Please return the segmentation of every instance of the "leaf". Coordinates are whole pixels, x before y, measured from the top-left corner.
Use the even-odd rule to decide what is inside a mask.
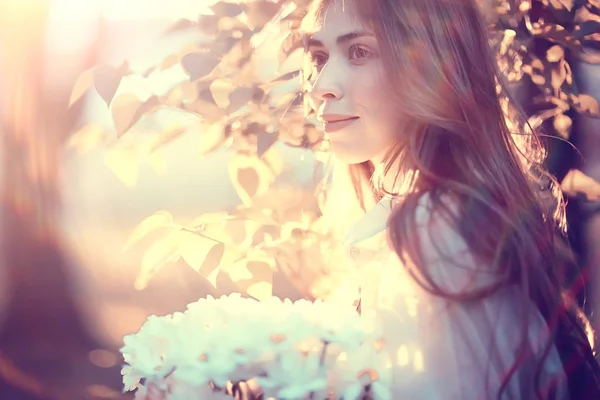
[[[592,115],[597,117],[600,113],[600,108],[598,103],[596,99],[590,95],[584,94],[579,94],[578,99],[578,104],[576,104],[576,108],[578,112]]]
[[[153,170],[160,176],[166,176],[166,161],[164,151],[154,151],[149,154],[149,163]]]
[[[266,153],[277,140],[277,136],[273,134],[266,132],[261,132],[257,134],[257,154],[260,158]]]
[[[179,62],[179,56],[176,54],[172,54],[167,57],[162,61],[160,66],[160,70],[165,70],[174,66]]]
[[[143,115],[152,111],[159,107],[161,103],[157,96],[154,95],[150,97],[145,101],[140,100],[135,94],[127,93],[118,96],[112,101],[111,108],[114,124],[118,136],[122,136],[124,134],[141,119]]]
[[[181,256],[190,267],[203,276],[207,277],[215,271],[219,267],[224,251],[224,244],[197,233],[190,232],[185,230],[180,230],[177,240],[177,247]]]
[[[240,184],[240,185],[248,195],[250,198],[255,197],[258,191],[260,184],[260,177],[256,169],[251,167],[242,167],[237,169],[237,180]]]
[[[227,108],[227,113],[232,113],[236,111],[240,108],[248,104],[253,98],[255,93],[255,89],[251,87],[239,87],[229,94],[229,104]]]
[[[566,9],[567,11],[571,11],[573,7],[573,0],[550,0],[550,2],[554,8],[559,9]]]
[[[162,148],[166,145],[174,141],[186,133],[189,127],[176,124],[168,127],[159,134],[158,137],[152,145],[150,151],[153,152],[160,148]]]
[[[570,129],[572,125],[572,119],[567,116],[563,114],[559,114],[554,117],[553,125],[555,129],[563,139],[568,139],[570,135]]]
[[[210,87],[210,91],[214,100],[216,104],[219,108],[225,109],[229,106],[230,102],[229,95],[236,89],[229,81],[221,79],[217,79],[211,83]]]
[[[568,73],[566,68],[564,64],[567,63],[563,60],[559,65],[551,70],[551,84],[554,89],[560,89],[565,81],[567,77]]]
[[[600,182],[588,176],[581,171],[573,169],[569,171],[561,183],[561,189],[569,195],[574,197],[580,195],[584,195],[588,201],[596,201],[600,200]]]
[[[93,74],[94,85],[97,91],[107,105],[110,105],[122,79],[129,70],[129,65],[125,62],[120,67],[116,68],[102,65],[95,68]]]
[[[531,80],[537,85],[544,85],[546,81],[546,80],[543,75],[535,74],[531,76]]]
[[[211,9],[215,14],[215,15],[221,18],[224,17],[233,17],[237,16],[243,12],[244,8],[239,4],[223,1],[219,1],[212,5]]]
[[[265,164],[275,176],[279,175],[283,171],[284,165],[283,161],[279,153],[274,146],[271,146],[262,156],[261,158]]]
[[[564,58],[564,52],[563,48],[559,45],[554,45],[547,51],[546,56],[547,60],[551,62],[557,62]]]
[[[149,280],[162,268],[168,264],[178,261],[181,257],[178,251],[178,235],[179,231],[175,231],[168,234],[159,240],[153,243],[145,252],[142,261],[141,269],[136,279],[134,286],[136,290],[141,290],[147,287]]]
[[[111,106],[113,121],[118,135],[121,136],[130,128],[134,125],[136,116],[144,103],[135,95],[130,93],[126,94],[123,94],[114,99]]]
[[[202,136],[200,144],[200,154],[204,155],[209,153],[214,150],[222,146],[227,138],[225,127],[221,122],[208,125],[201,134]]]
[[[167,34],[179,32],[188,30],[188,29],[197,27],[197,23],[191,20],[187,19],[179,19],[179,20],[172,24],[165,32]]]
[[[196,113],[200,116],[204,118],[208,123],[213,123],[218,121],[228,116],[223,110],[216,105],[209,90],[205,90],[200,92],[198,97],[192,104],[185,106],[186,109]]]
[[[228,165],[229,174],[233,185],[241,200],[246,205],[251,205],[254,197],[264,194],[270,187],[275,177],[275,175],[263,161],[256,156],[246,155],[239,153],[231,155]]]
[[[129,236],[123,248],[124,252],[129,249],[145,237],[158,229],[173,226],[173,217],[168,211],[159,211],[146,218],[139,223]]]
[[[268,22],[277,14],[281,7],[280,3],[276,2],[257,1],[255,2],[247,2],[245,5],[246,11],[246,15],[249,23],[254,30],[261,29]]]
[[[241,290],[251,296],[259,300],[263,300],[272,296],[272,289],[274,269],[270,264],[264,261],[248,261],[236,264],[228,273],[233,281],[238,284]]]
[[[79,76],[75,84],[70,97],[68,105],[70,107],[82,97],[90,88],[94,86],[94,69],[88,69]]]
[[[218,64],[219,64],[220,60],[209,53],[203,52],[197,52],[193,53],[187,54],[182,57],[181,62],[182,66],[189,75],[192,82],[211,73]]]
[[[87,153],[102,144],[105,143],[109,136],[105,129],[100,125],[91,123],[84,126],[70,136],[67,147],[75,150],[80,155]]]
[[[122,183],[129,187],[133,187],[137,182],[139,163],[138,157],[136,152],[130,149],[122,148],[111,148],[106,152],[104,160],[105,164],[116,176]]]

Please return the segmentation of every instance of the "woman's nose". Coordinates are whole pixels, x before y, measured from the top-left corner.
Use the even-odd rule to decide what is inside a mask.
[[[343,98],[343,88],[342,81],[343,77],[342,71],[336,71],[335,65],[327,63],[318,74],[312,86],[311,96],[317,100],[331,100]]]

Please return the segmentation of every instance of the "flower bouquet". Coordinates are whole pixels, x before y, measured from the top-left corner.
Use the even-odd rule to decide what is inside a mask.
[[[126,364],[122,370],[125,391],[136,391],[136,399],[159,400],[179,400],[241,398],[252,399],[390,399],[391,361],[382,348],[381,328],[372,314],[359,315],[354,307],[334,301],[288,301],[274,297],[261,301],[233,294],[216,299],[209,296],[189,305],[185,312],[161,317],[150,316],[137,333],[126,336],[121,350]]]

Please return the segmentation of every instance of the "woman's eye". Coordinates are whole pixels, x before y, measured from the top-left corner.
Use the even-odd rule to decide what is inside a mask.
[[[310,53],[310,59],[312,64],[317,67],[322,67],[327,61],[327,55],[324,53],[319,52],[317,53]]]
[[[372,58],[376,55],[376,54],[369,49],[363,46],[359,45],[354,45],[349,48],[349,56],[350,60],[354,60],[361,61]]]

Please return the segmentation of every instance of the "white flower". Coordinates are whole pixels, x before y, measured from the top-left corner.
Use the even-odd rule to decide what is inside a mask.
[[[123,389],[123,393],[136,389],[139,385],[139,383],[143,375],[139,372],[129,365],[125,365],[121,370],[121,373],[123,377],[123,382],[124,386]]]
[[[375,399],[388,399],[390,380],[383,353],[378,353],[373,346],[382,329],[372,314],[358,315],[353,306],[336,302],[283,301],[275,297],[261,302],[233,294],[216,299],[209,297],[190,304],[185,312],[162,317],[151,316],[136,334],[126,336],[121,350],[127,364],[122,370],[125,391],[138,389],[135,398],[165,400],[224,398],[222,393],[213,393],[209,386],[209,381],[222,388],[230,381],[255,379],[267,397],[273,396],[279,399],[302,399],[313,391],[319,398],[324,397],[331,391],[343,392],[347,399],[359,397],[365,385],[370,384]],[[146,386],[139,384],[141,379],[146,379]],[[346,354],[346,359],[338,359],[341,353]]]
[[[169,393],[166,398],[166,400],[194,400],[219,399],[217,398],[231,400],[231,397],[221,393],[215,393],[208,385],[196,386],[192,386],[182,383],[171,385]]]
[[[329,343],[339,343],[346,347],[351,348],[357,347],[364,338],[365,335],[361,325],[359,324],[360,316],[352,305],[344,304],[333,301],[326,302],[320,301],[316,301],[312,309],[312,315],[307,317],[315,329],[317,335],[325,341]]]
[[[163,377],[171,371],[174,366],[174,364],[167,361],[165,355],[169,353],[171,349],[170,342],[175,331],[173,322],[170,317],[162,317],[150,316],[138,333],[124,336],[124,345],[121,349],[125,362],[129,364],[132,368],[144,377]]]
[[[377,346],[372,342],[367,342],[351,352],[341,354],[338,359],[336,371],[339,381],[339,388],[343,390],[343,396],[345,400],[353,400],[359,398],[363,391],[365,386],[370,384],[373,397],[374,400],[391,400],[391,360],[387,352],[379,350]]]
[[[266,369],[267,377],[260,377],[256,379],[261,388],[270,389],[278,388],[277,395],[277,399],[302,399],[308,395],[311,391],[321,391],[327,387],[327,381],[324,369],[320,367],[320,352],[312,351],[307,355],[297,352],[290,351],[282,353],[278,361],[270,365]]]

